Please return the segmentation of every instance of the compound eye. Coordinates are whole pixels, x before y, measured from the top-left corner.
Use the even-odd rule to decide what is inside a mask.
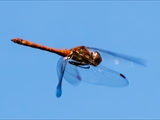
[[[100,55],[97,51],[93,52],[92,53],[92,57],[93,61],[96,66],[99,64],[101,64],[99,63],[103,60],[102,59]]]

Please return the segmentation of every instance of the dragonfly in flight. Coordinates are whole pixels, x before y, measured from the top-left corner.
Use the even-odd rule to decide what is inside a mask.
[[[14,38],[10,40],[14,42],[16,42],[15,43],[43,50],[50,52],[55,53],[61,56],[61,57],[58,61],[57,65],[58,83],[56,90],[56,97],[60,97],[62,93],[62,82],[63,78],[67,81],[73,85],[75,85],[81,82],[82,81],[89,83],[98,85],[102,85],[112,87],[123,87],[128,85],[129,83],[126,77],[121,73],[115,71],[102,65],[101,66],[102,59],[103,61],[105,60],[105,56],[109,56],[115,58],[117,61],[117,59],[121,59],[126,60],[143,66],[147,65],[145,61],[139,58],[125,55],[97,48],[92,47],[80,46],[75,47],[70,49],[58,49],[45,46],[31,42],[30,41],[19,38]]]

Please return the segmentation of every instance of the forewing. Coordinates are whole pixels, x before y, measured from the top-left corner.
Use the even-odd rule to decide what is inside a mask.
[[[66,80],[71,84],[74,85],[78,85],[79,84],[81,80],[80,79],[80,74],[77,68],[77,66],[72,65],[72,67],[70,63],[68,63],[69,59],[66,63],[64,74],[63,76],[65,79]],[[62,62],[63,62],[63,58],[64,57],[60,58],[57,64],[57,72],[58,76],[61,76],[61,72],[60,71],[62,70],[60,70]]]
[[[66,58],[62,58],[58,61],[57,68],[57,72],[59,81],[57,87],[56,92],[56,96],[59,97],[60,97],[62,93],[62,88],[61,90],[62,86],[62,82],[65,70],[67,63],[68,60]]]
[[[119,64],[123,62],[126,62],[127,61],[131,63],[132,66],[134,63],[144,66],[148,65],[147,64],[147,62],[143,59],[135,57],[130,56],[117,53],[101,49],[92,47],[86,47],[92,51],[96,51],[100,53],[102,58],[103,58],[104,61],[104,58],[108,58],[106,59],[110,60],[115,64]]]
[[[93,84],[100,85],[102,85],[112,87],[123,87],[128,85],[129,83],[127,79],[126,80],[125,76],[115,71],[105,67],[101,65],[100,65],[96,67],[92,66],[91,65],[89,69],[86,69],[79,67],[73,65],[68,63],[67,66],[67,68],[70,68],[64,71],[70,75],[73,75],[75,80],[78,79],[78,80]],[[76,75],[73,71],[69,70],[72,69],[76,70]],[[68,78],[66,77],[65,78],[68,82]],[[78,78],[77,76],[78,74]]]

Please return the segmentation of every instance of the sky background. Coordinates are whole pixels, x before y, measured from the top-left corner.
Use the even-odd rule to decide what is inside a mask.
[[[94,1],[86,2],[81,1],[77,2],[70,1],[66,2],[63,1],[59,2],[45,2],[41,1],[37,2],[11,2],[0,2],[0,57],[0,119],[7,118],[33,118],[48,118],[52,119],[57,118],[96,118],[148,118],[160,118],[160,57],[159,53],[160,49],[160,2],[153,2],[149,1],[143,2],[134,1],[130,2],[116,2],[104,1],[98,2]],[[81,45],[90,46],[108,50],[128,55],[139,57],[147,60],[149,66],[145,67],[125,65],[127,64],[116,65],[108,63],[106,66],[122,73],[129,79],[129,86],[122,88],[113,88],[88,84],[83,82],[78,86],[73,86],[63,79],[63,93],[61,98],[57,98],[55,94],[58,80],[56,68],[57,62],[60,56],[47,52],[19,45],[10,41],[10,39],[18,37],[45,45],[57,48],[70,48]]]

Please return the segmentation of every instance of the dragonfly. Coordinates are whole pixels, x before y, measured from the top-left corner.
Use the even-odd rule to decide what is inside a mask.
[[[105,59],[105,55],[113,58],[113,60],[120,60],[128,61],[144,66],[146,66],[146,61],[142,59],[135,57],[125,55],[98,48],[92,47],[83,46],[79,46],[69,49],[58,49],[45,46],[19,38],[14,38],[10,40],[18,44],[35,48],[43,50],[57,54],[61,56],[57,63],[58,84],[56,88],[56,95],[58,98],[61,97],[62,93],[62,82],[63,78],[70,83],[70,84],[75,85],[79,84],[81,81],[97,85],[101,85],[111,87],[123,87],[128,85],[129,83],[127,79],[123,74],[106,67],[101,64]]]

